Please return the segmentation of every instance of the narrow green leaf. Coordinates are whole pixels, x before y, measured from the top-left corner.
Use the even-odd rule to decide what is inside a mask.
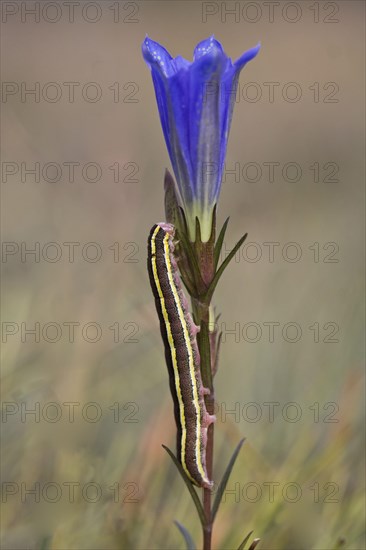
[[[224,492],[229,478],[237,457],[242,446],[245,440],[245,437],[239,443],[236,448],[227,467],[225,471],[222,479],[219,485],[218,489],[212,509],[212,521],[214,521],[216,515],[222,498]]]
[[[254,539],[250,547],[249,546],[249,550],[255,550],[255,549],[261,540],[258,538],[255,539]]]
[[[245,546],[253,532],[252,530],[251,532],[249,532],[247,536],[244,539],[238,548],[238,550],[244,550]]]
[[[186,546],[187,550],[196,550],[195,544],[192,537],[188,531],[182,524],[175,520],[174,522],[177,527],[183,536],[186,543]]]
[[[219,269],[217,270],[206,295],[206,298],[210,300],[221,276],[233,257],[244,242],[248,234],[246,233],[238,242],[221,265]]]
[[[222,227],[219,236],[215,245],[214,254],[214,260],[215,270],[216,270],[219,260],[222,247],[226,231],[228,224],[230,218],[228,217]]]
[[[163,445],[162,446],[168,453],[172,459],[185,483],[191,495],[193,501],[195,505],[202,525],[206,524],[205,523],[205,516],[203,508],[199,498],[195,489],[185,472],[181,465],[171,450],[167,446]]]

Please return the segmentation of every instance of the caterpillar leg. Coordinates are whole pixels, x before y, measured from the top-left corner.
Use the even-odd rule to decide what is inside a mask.
[[[216,422],[216,416],[214,415],[210,415],[210,414],[206,412],[203,417],[202,422],[202,426],[207,429],[212,423]]]

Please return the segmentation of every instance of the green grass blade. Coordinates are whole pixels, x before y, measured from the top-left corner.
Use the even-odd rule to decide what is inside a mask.
[[[175,520],[174,522],[177,527],[183,536],[186,543],[186,549],[189,550],[196,550],[195,544],[192,537],[188,531],[182,524]]]

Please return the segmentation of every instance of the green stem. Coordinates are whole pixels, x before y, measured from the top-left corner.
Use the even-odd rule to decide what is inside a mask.
[[[191,251],[195,257],[194,262],[198,272],[196,276],[197,292],[196,296],[192,296],[192,310],[196,324],[200,326],[200,331],[197,336],[197,340],[200,356],[200,366],[203,386],[211,391],[205,398],[206,410],[210,415],[214,415],[215,401],[213,384],[212,363],[213,351],[216,350],[216,340],[210,330],[210,304],[212,293],[208,297],[208,292],[215,275],[215,256],[214,251],[216,218],[214,213],[211,234],[209,242],[202,242],[199,222],[196,219],[196,240],[192,247]],[[212,544],[213,517],[212,512],[212,490],[203,488],[202,501],[205,520],[203,524],[203,550],[211,550]],[[209,479],[213,479],[214,427],[214,423],[208,427],[206,453],[206,468]]]
[[[205,516],[205,524],[203,530],[203,550],[211,550],[211,546],[213,523],[211,501],[212,491],[209,489],[203,489],[203,505]],[[206,451],[206,466],[209,479],[212,479],[213,467],[214,432],[214,424],[211,424],[208,430],[208,435]],[[206,401],[206,403],[209,414],[213,414],[214,410],[214,399],[210,399]]]
[[[206,396],[205,400],[207,412],[212,415],[214,412],[214,406],[215,402],[214,395],[213,382],[211,368],[211,351],[209,331],[209,305],[200,303],[195,309],[197,318],[199,322],[201,329],[198,335],[198,344],[201,360],[201,371],[203,386],[210,389],[210,395]],[[213,522],[211,501],[212,491],[209,489],[203,489],[203,505],[205,520],[203,527],[203,550],[211,550],[211,545]],[[214,433],[214,424],[211,424],[208,429],[207,437],[206,456],[206,466],[209,479],[212,479],[213,467]]]
[[[210,337],[209,312],[209,304],[208,300],[203,301],[193,300],[193,309],[196,321],[200,327],[200,331],[197,338],[201,361],[201,371],[203,386],[210,389],[210,394],[206,396],[205,400],[207,412],[213,416],[215,403],[211,360],[212,356],[212,337]],[[205,520],[203,527],[203,550],[211,550],[212,533],[213,527],[212,506],[211,502],[212,494],[212,490],[203,488],[203,505]],[[206,456],[206,466],[209,479],[212,479],[213,469],[214,433],[214,424],[211,424],[208,429],[207,437]],[[209,282],[210,276],[213,271],[213,254],[202,254],[202,248],[199,259],[203,278]]]

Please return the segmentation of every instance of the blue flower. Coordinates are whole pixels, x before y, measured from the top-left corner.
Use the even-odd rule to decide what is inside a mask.
[[[213,36],[197,44],[194,53],[194,61],[190,62],[180,56],[173,59],[166,49],[158,43],[146,37],[142,45],[143,56],[151,70],[163,132],[177,182],[179,193],[179,200],[186,214],[191,240],[195,238],[195,219],[197,215],[201,225],[202,241],[208,241],[211,230],[213,209],[219,198],[223,170],[238,78],[241,70],[247,62],[254,58],[260,49],[260,44],[247,51],[234,63],[225,53],[220,43]]]

